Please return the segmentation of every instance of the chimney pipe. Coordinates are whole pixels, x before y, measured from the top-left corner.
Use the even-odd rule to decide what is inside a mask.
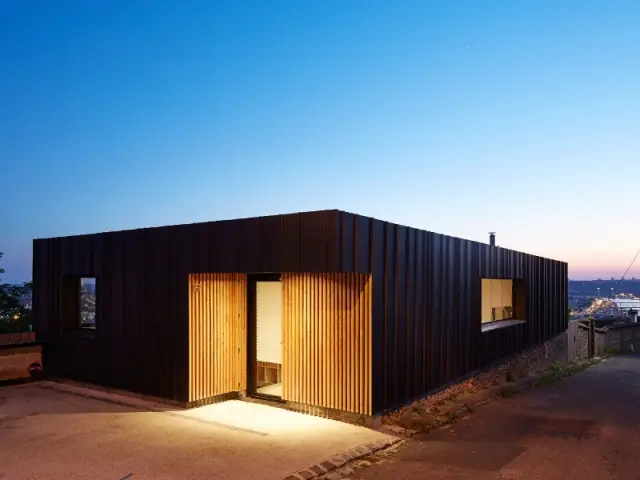
[[[495,232],[489,232],[490,238],[490,246],[495,246]]]

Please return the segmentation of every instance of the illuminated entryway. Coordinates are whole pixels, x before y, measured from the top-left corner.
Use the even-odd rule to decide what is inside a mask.
[[[282,398],[282,351],[283,347],[282,340],[282,286],[279,275],[263,275],[255,278],[255,289],[256,299],[255,318],[251,318],[250,322],[255,322],[255,363],[247,367],[255,371],[255,385],[251,385],[253,394]]]
[[[371,415],[371,340],[372,284],[370,274],[338,273],[282,273],[243,274],[229,273],[193,274],[189,276],[190,307],[189,318],[189,406],[193,407],[248,395],[284,402],[290,407],[305,411],[310,407],[322,414],[336,410],[361,415]]]

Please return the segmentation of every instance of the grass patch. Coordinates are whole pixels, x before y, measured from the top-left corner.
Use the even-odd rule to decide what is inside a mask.
[[[446,412],[445,417],[443,421],[444,424],[451,424],[455,423],[459,420],[460,420],[461,416],[458,412],[454,411],[450,411]]]
[[[546,386],[554,383],[564,377],[557,372],[547,372],[539,377],[535,383],[536,386]]]
[[[513,382],[517,380],[517,376],[513,370],[510,369],[506,371],[505,376],[505,380],[508,382]]]
[[[596,357],[592,359],[578,360],[568,363],[556,364],[552,364],[547,371],[546,371],[539,377],[535,383],[536,386],[546,386],[554,383],[562,379],[584,370],[601,362],[601,358]]]
[[[420,415],[411,415],[410,417],[401,419],[399,425],[410,430],[413,430],[421,432],[427,432],[438,426],[442,424],[441,419],[433,415],[427,413]]]
[[[514,396],[517,392],[517,389],[515,385],[506,385],[499,389],[498,395],[501,397],[505,397],[506,398]]]

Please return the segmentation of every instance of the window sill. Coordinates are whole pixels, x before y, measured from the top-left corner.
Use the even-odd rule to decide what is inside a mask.
[[[490,332],[495,330],[509,327],[526,323],[526,320],[511,319],[509,320],[502,320],[489,323],[482,324],[482,328],[481,329],[482,333]]]

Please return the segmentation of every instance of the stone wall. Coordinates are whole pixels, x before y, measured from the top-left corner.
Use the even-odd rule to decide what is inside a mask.
[[[446,405],[458,403],[466,404],[474,398],[485,398],[498,388],[515,384],[519,380],[540,373],[555,363],[565,363],[568,359],[568,352],[567,331],[544,343],[530,348],[503,361],[484,371],[445,388],[400,409],[389,413],[382,417],[382,423],[387,426],[392,425],[411,430],[425,431],[445,421],[441,417],[446,414]]]
[[[555,363],[563,363],[569,361],[568,352],[567,331],[543,343],[530,348],[519,353],[478,374],[447,389],[451,392],[455,392],[460,389],[464,390],[470,387],[483,389],[491,385],[497,385],[505,381],[512,382],[543,370]]]
[[[612,353],[635,353],[640,352],[640,322],[635,324],[615,326],[596,331],[595,346],[596,355],[602,355]]]
[[[580,322],[576,321],[569,322],[567,333],[567,360],[571,361],[588,358],[588,336],[589,334],[588,329],[583,326],[581,327]]]
[[[535,346],[504,360],[491,368],[453,385],[428,397],[438,402],[441,398],[458,395],[465,391],[483,389],[500,384],[504,381],[512,382],[545,369],[554,363],[567,361],[568,357],[567,348],[567,333],[565,332],[541,344]]]
[[[640,352],[640,323],[634,324],[626,324],[594,329],[595,336],[594,340],[595,356],[601,356],[616,353],[635,353]],[[577,321],[572,321],[569,325],[567,332],[567,358],[569,361],[588,358],[589,332],[588,323],[581,323]]]
[[[544,369],[554,363],[568,361],[568,351],[567,332],[565,332],[541,344],[526,350],[508,359],[501,365],[495,368],[499,371],[513,375],[518,378],[524,377],[534,372]]]

